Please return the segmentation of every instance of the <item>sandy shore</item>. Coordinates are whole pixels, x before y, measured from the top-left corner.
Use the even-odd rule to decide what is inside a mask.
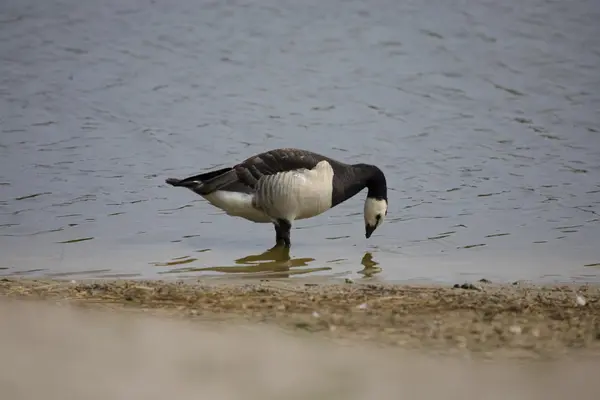
[[[574,395],[579,399],[593,399],[600,390],[597,373],[600,362],[600,287],[591,286],[553,287],[476,285],[463,288],[315,283],[280,281],[245,283],[126,281],[71,282],[4,278],[0,280],[0,385],[4,398],[11,399],[185,399],[394,399],[401,398],[488,399],[563,399]]]
[[[99,281],[79,282],[19,279],[5,279],[0,280],[0,295],[15,298],[54,300],[71,304],[158,314],[194,320],[235,320],[273,325],[291,332],[330,338],[340,341],[364,342],[445,353],[459,353],[479,357],[553,358],[584,349],[589,354],[600,350],[600,286],[566,286],[496,285],[485,283],[468,284],[461,288],[441,286],[412,286],[357,284],[305,283],[301,281],[227,282]]]

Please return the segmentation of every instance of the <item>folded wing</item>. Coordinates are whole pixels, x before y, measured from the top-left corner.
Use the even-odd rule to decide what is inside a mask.
[[[326,157],[315,153],[302,150],[294,149],[276,149],[256,155],[233,167],[240,182],[254,189],[262,177],[288,171],[314,168],[320,161],[325,160],[333,162]]]
[[[321,160],[327,160],[333,165],[339,163],[319,154],[299,149],[286,148],[269,151],[253,156],[234,166],[192,176],[182,179],[168,178],[166,182],[171,185],[185,187],[201,195],[206,195],[221,190],[250,193],[256,189],[260,179],[267,176],[294,170],[313,169]]]

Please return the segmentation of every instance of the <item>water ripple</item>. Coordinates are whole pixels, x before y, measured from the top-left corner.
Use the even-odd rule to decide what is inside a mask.
[[[317,219],[295,223],[293,259],[314,259],[296,271],[318,275],[325,264],[338,273],[367,271],[361,279],[374,274],[360,260],[368,250],[378,278],[447,280],[474,273],[510,278],[599,280],[592,267],[600,258],[596,238],[600,236],[600,125],[598,121],[600,48],[596,27],[600,14],[592,1],[576,0],[568,5],[547,0],[533,0],[526,9],[515,3],[474,2],[467,15],[457,2],[418,3],[377,0],[367,11],[359,0],[299,4],[270,1],[258,8],[216,2],[200,7],[190,2],[154,1],[150,7],[132,7],[116,0],[76,3],[72,0],[50,0],[41,5],[12,2],[3,9],[3,34],[0,40],[0,107],[3,111],[0,144],[0,265],[12,265],[8,272],[36,275],[82,272],[83,276],[166,276],[222,274],[246,267],[246,273],[293,275],[295,271],[276,260],[269,266],[235,262],[272,245],[274,231],[270,224],[256,225],[224,215],[190,192],[166,186],[163,179],[224,167],[268,148],[290,146],[309,148],[352,163],[375,163],[385,171],[389,188],[389,211],[385,222],[368,241],[364,239],[363,193]],[[180,268],[148,266],[152,261],[171,262],[174,254],[195,254],[199,259]]]

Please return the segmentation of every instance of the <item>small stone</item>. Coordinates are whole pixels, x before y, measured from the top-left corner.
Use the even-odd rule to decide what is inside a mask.
[[[70,283],[72,284],[76,284],[76,281],[75,280],[71,280]]]
[[[354,282],[355,281],[350,278],[345,278],[345,283],[349,284],[353,284]]]
[[[310,324],[307,323],[303,321],[300,321],[295,323],[296,328],[303,329],[307,329],[307,331],[310,327]]]
[[[466,337],[462,336],[457,336],[455,339],[459,348],[466,348],[467,344],[467,340]]]
[[[367,309],[368,307],[367,303],[363,303],[359,305],[356,307],[359,309]]]
[[[473,290],[480,291],[484,290],[482,288],[471,283],[463,283],[462,285],[456,284],[455,283],[454,288],[459,288],[467,290]]]
[[[314,311],[313,310],[312,316],[315,318],[319,318],[320,316],[320,314],[318,312]]]
[[[277,306],[277,310],[281,311],[285,311],[286,307],[284,304],[280,304],[282,305]]]
[[[516,335],[520,335],[522,331],[522,329],[521,327],[516,325],[512,325],[511,327],[510,325],[509,332],[510,332]]]
[[[576,301],[579,306],[585,306],[587,303],[586,299],[581,295],[577,294],[576,297]]]

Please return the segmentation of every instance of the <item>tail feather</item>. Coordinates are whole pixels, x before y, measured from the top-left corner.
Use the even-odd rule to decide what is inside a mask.
[[[231,168],[222,168],[224,169],[215,170],[196,175],[192,176],[186,178],[181,180],[180,183],[195,181],[205,182],[221,175],[233,169]]]
[[[181,186],[181,182],[182,180],[175,178],[167,178],[165,182],[168,184],[169,184],[176,187],[179,186]]]
[[[189,177],[184,179],[170,178],[166,178],[166,183],[176,187],[184,187],[189,189],[200,195],[206,195],[238,181],[236,171],[230,168],[226,168],[224,169]]]

